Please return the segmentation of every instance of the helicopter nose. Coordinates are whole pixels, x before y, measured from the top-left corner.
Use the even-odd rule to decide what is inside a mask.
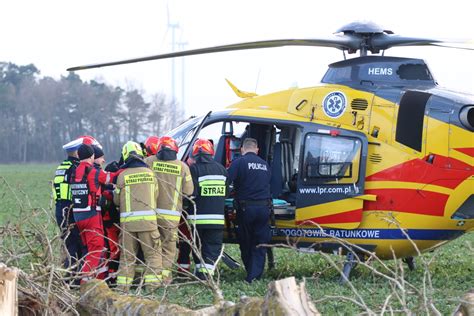
[[[459,115],[460,120],[464,127],[465,127],[471,131],[474,131],[474,105],[469,105],[462,108]]]

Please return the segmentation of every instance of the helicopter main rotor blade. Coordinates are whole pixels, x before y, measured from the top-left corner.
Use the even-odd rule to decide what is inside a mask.
[[[392,47],[403,46],[434,46],[469,50],[473,50],[474,48],[470,47],[459,46],[457,45],[468,44],[468,41],[459,41],[436,39],[424,38],[406,37],[397,35],[387,34],[376,34],[370,42],[371,49],[376,50],[385,50]]]
[[[74,71],[111,66],[163,59],[204,54],[231,51],[254,49],[271,48],[289,46],[316,46],[337,48],[343,50],[357,50],[360,45],[361,40],[355,36],[346,34],[341,36],[335,35],[331,38],[309,39],[294,39],[272,40],[259,41],[242,43],[226,45],[204,48],[188,50],[176,52],[136,58],[117,61],[72,67],[67,69],[67,71]]]

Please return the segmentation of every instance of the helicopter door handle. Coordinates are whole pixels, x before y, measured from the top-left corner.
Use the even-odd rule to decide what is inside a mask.
[[[298,103],[298,106],[297,104],[295,108],[297,111],[301,110],[302,106],[303,108],[305,104],[306,106],[307,101],[308,100],[304,99],[302,101]]]

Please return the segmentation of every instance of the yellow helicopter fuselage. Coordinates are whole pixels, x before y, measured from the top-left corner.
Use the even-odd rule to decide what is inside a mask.
[[[449,108],[443,113],[429,114],[436,111],[444,111],[434,103],[425,105],[422,116],[422,126],[411,131],[418,134],[419,147],[409,140],[406,146],[400,130],[405,126],[397,126],[401,105],[395,102],[378,96],[374,93],[336,84],[322,84],[316,87],[288,90],[264,96],[250,97],[228,108],[227,119],[240,121],[244,119],[293,124],[304,124],[304,135],[322,133],[337,139],[342,131],[356,132],[367,140],[360,152],[366,152],[366,157],[354,163],[357,170],[357,163],[365,164],[363,171],[342,183],[336,179],[322,184],[298,185],[294,218],[276,218],[272,241],[276,243],[293,243],[299,247],[332,251],[343,250],[341,242],[346,242],[376,253],[380,258],[407,257],[416,255],[420,252],[439,246],[474,228],[474,219],[456,215],[464,203],[471,209],[474,190],[474,140],[472,132],[449,122],[449,118],[455,111]],[[328,116],[324,108],[325,98],[334,93],[340,93],[344,95],[347,108],[336,119]],[[340,192],[339,197],[300,207],[299,199],[312,199],[316,201],[324,196],[334,194],[329,190]],[[363,189],[358,192],[352,182],[363,177]],[[298,173],[305,173],[303,158]],[[419,93],[434,94],[428,89]],[[305,145],[301,142],[301,151]],[[400,94],[407,91],[398,90]]]

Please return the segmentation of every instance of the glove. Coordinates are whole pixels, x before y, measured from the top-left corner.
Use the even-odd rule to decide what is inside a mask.
[[[108,172],[117,172],[119,169],[119,164],[115,161],[110,162],[105,168],[105,171]]]

